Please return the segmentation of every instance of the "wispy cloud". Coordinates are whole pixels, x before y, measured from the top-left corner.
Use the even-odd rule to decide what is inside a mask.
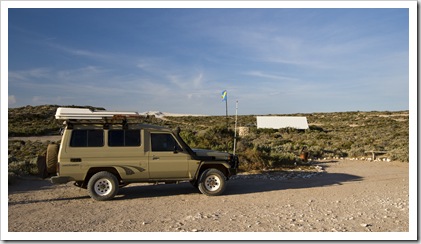
[[[48,68],[31,68],[33,69],[23,70],[13,71],[9,71],[8,76],[9,74],[9,81],[13,82],[17,80],[26,80],[43,78],[47,78],[50,76],[51,70]]]
[[[276,80],[294,81],[300,80],[297,78],[291,77],[274,74],[270,74],[259,71],[250,71],[243,74],[256,77],[266,78]]]
[[[315,108],[336,104],[352,104],[344,97],[352,97],[357,100],[369,93],[372,103],[380,103],[393,95],[393,90],[400,94],[400,99],[408,94],[408,26],[407,11],[396,9],[267,9],[159,9],[151,11],[147,9],[89,10],[70,9],[61,11],[67,15],[59,16],[55,10],[34,9],[30,10],[11,10],[9,27],[9,62],[9,96],[16,106],[44,102],[97,104],[108,108],[134,106],[139,108],[198,113],[217,114],[221,106],[220,91],[227,89],[230,101],[238,98],[249,111],[283,111],[288,108],[301,110],[311,105]],[[62,31],[77,25],[84,28],[74,28],[72,32]],[[52,28],[51,21],[56,21],[59,28]],[[70,19],[77,12],[80,19]],[[111,15],[117,17],[110,20]]]
[[[82,56],[88,58],[99,60],[110,60],[112,57],[112,55],[95,51],[77,48],[67,46],[53,42],[50,41],[46,43],[49,47],[74,56]]]
[[[200,89],[202,88],[203,78],[204,77],[203,73],[199,72],[200,73],[189,75],[172,75],[170,74],[167,76],[170,83],[176,86],[176,88],[183,90],[189,90]]]
[[[165,72],[169,67],[168,68],[169,63],[168,58],[158,57],[136,57],[136,67],[145,72],[154,72],[152,73],[159,72]]]
[[[8,95],[8,104],[11,105],[15,104],[16,102],[16,97],[13,95]]]
[[[46,104],[65,104],[75,99],[75,97],[57,96],[33,96],[32,98],[32,102],[35,104],[39,105]]]
[[[159,83],[166,87],[170,87],[175,92],[184,94],[192,99],[193,94],[197,94],[201,92],[205,87],[204,81],[206,78],[204,71],[200,69],[192,67],[188,67],[182,66],[178,64],[167,58],[154,57],[154,58],[149,57],[147,58],[142,58],[138,61],[136,66],[143,72],[143,77],[149,77],[149,79],[153,79],[155,83]]]

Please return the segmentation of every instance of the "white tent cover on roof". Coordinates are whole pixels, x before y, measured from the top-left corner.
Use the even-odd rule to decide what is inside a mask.
[[[67,119],[97,119],[110,118],[116,115],[131,116],[135,116],[139,114],[136,112],[129,112],[107,111],[103,110],[97,111],[93,111],[87,108],[74,108],[58,107],[55,115],[56,119],[66,120]]]

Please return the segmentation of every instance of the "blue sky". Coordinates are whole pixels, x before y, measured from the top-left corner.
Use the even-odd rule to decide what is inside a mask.
[[[10,9],[8,13],[8,107],[49,104],[70,105],[90,105],[104,107],[109,110],[158,111],[177,113],[225,115],[225,105],[221,98],[221,92],[227,89],[230,114],[235,112],[235,100],[239,100],[239,114],[267,114],[387,110],[392,111],[409,109],[409,14],[406,8],[362,9],[341,8],[329,9],[294,9],[290,8],[234,9]]]

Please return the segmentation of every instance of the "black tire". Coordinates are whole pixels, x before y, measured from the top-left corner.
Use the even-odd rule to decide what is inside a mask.
[[[59,146],[58,144],[49,144],[47,147],[46,160],[47,173],[52,174],[56,173],[57,169],[58,156]]]
[[[46,159],[45,155],[39,155],[37,158],[37,163],[38,173],[41,178],[44,179],[48,177],[48,175],[46,163]]]
[[[93,175],[90,179],[87,186],[88,193],[92,199],[99,201],[103,201],[112,199],[117,193],[119,188],[118,184],[118,180],[116,176],[113,174],[104,170]]]
[[[220,195],[224,192],[226,185],[226,178],[224,174],[220,171],[216,169],[206,169],[201,175],[198,183],[198,187],[201,193],[202,193],[208,196],[215,196]]]

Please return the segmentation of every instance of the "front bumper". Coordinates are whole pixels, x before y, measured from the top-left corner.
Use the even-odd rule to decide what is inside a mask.
[[[230,165],[231,163],[232,167],[232,168],[237,169],[238,169],[239,165],[239,159],[237,155],[233,155],[231,159]]]
[[[237,174],[237,169],[231,168],[229,170],[228,168],[229,174],[229,176],[232,176]]]
[[[238,174],[237,173],[237,172],[239,164],[239,160],[237,155],[233,155],[230,161],[231,168],[228,169],[229,173],[230,176]]]

